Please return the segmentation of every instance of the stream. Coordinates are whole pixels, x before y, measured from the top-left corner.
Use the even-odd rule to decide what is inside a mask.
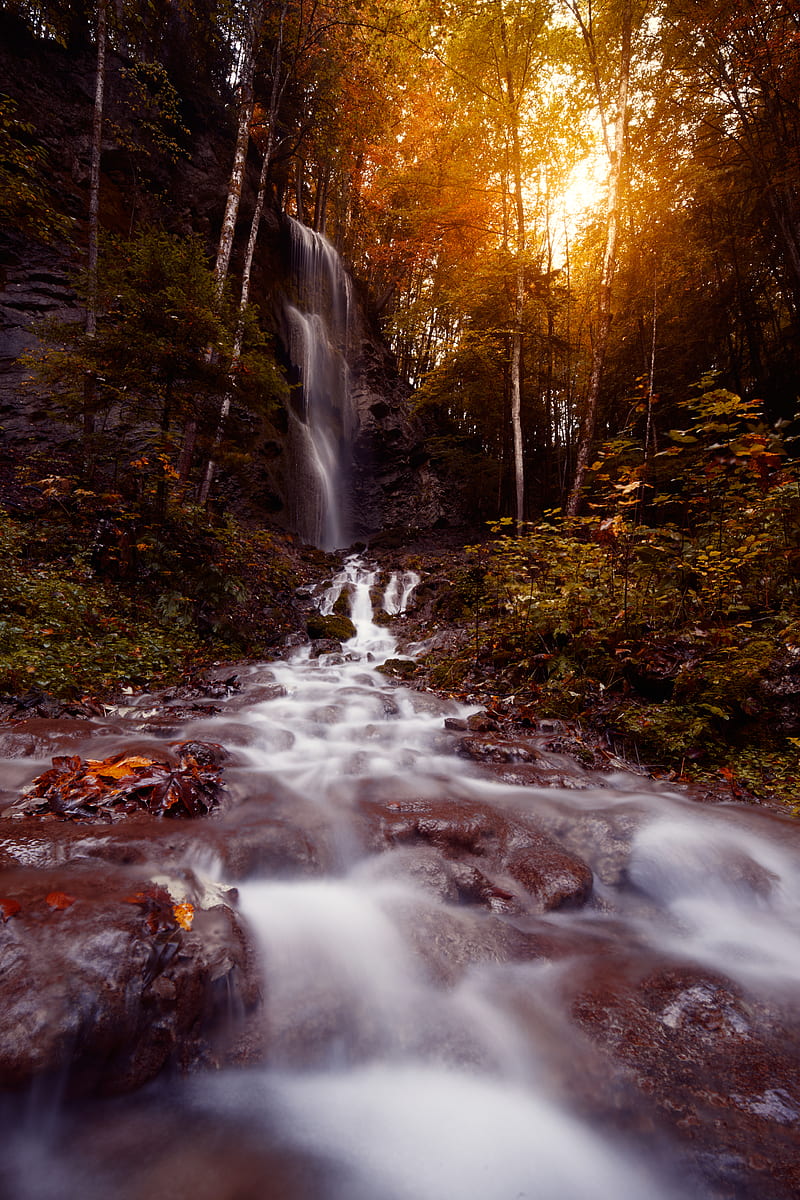
[[[230,810],[205,822],[258,849],[235,873],[211,841],[185,836],[181,851],[186,868],[216,889],[236,888],[235,905],[257,954],[262,1002],[246,1013],[233,995],[228,1018],[240,1041],[214,1068],[158,1078],[136,1093],[65,1101],[66,1080],[49,1078],[5,1101],[0,1191],[13,1200],[433,1200],[745,1200],[781,1200],[797,1194],[800,1102],[800,832],[796,823],[763,809],[735,804],[699,805],[681,791],[636,775],[588,773],[559,751],[553,730],[534,731],[527,747],[497,735],[473,734],[467,720],[476,709],[402,685],[376,668],[398,652],[392,629],[373,620],[377,572],[351,557],[318,606],[329,612],[344,588],[358,634],[337,653],[312,657],[313,647],[301,646],[288,661],[242,667],[239,690],[219,702],[220,712],[182,719],[179,736],[225,745]],[[68,750],[98,758],[130,744],[153,748],[163,741],[146,695],[97,719]],[[44,769],[61,745],[5,763],[15,789]],[[400,613],[412,599],[415,578],[382,575],[386,611]]]

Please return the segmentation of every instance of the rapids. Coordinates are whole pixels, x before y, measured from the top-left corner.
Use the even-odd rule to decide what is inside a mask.
[[[277,812],[315,851],[301,866],[269,860],[231,881],[214,857],[186,850],[191,865],[238,889],[238,904],[261,962],[263,1001],[249,1026],[247,1064],[156,1083],[137,1096],[62,1106],[39,1089],[6,1112],[0,1183],[15,1200],[278,1200],[656,1200],[789,1197],[792,1183],[759,1163],[755,1141],[768,1135],[789,1148],[800,1110],[795,1058],[781,1076],[775,1040],[796,1039],[800,949],[800,836],[795,824],[765,811],[732,804],[706,807],[644,777],[583,773],[540,737],[536,763],[558,775],[562,787],[526,782],[526,765],[465,755],[459,732],[473,708],[399,685],[376,668],[398,652],[392,631],[373,619],[378,573],[351,557],[318,602],[325,612],[346,592],[358,634],[338,653],[313,656],[305,645],[288,661],[242,668],[242,687],[218,714],[189,720],[180,736],[218,741],[234,753],[226,774],[235,804],[222,823],[232,830]],[[535,901],[524,866],[528,836],[545,848],[568,882],[590,866],[594,883],[586,903],[576,884],[564,903]],[[385,611],[399,613],[413,600],[414,577],[394,575],[382,584]],[[147,697],[116,715],[118,724],[142,731]],[[743,1080],[749,1058],[771,1062],[780,1077]],[[91,743],[93,755],[113,749],[118,735],[107,730]]]

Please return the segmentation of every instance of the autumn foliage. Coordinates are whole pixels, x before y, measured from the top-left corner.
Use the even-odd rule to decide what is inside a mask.
[[[144,811],[154,815],[175,818],[205,816],[217,807],[224,792],[219,765],[225,755],[221,747],[207,743],[186,742],[178,744],[179,765],[138,755],[118,754],[103,760],[83,760],[78,756],[56,756],[50,769],[35,779],[23,798],[7,814],[17,816],[49,813],[67,820],[113,820]]]

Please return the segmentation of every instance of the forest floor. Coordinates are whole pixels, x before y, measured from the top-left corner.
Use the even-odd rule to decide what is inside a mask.
[[[399,657],[384,668],[403,682],[482,706],[486,731],[516,738],[549,723],[553,744],[589,768],[632,771],[691,785],[703,798],[771,804],[794,810],[800,802],[797,775],[800,723],[800,658],[777,639],[690,628],[621,640],[610,618],[592,615],[591,654],[586,652],[586,631],[563,624],[555,633],[528,603],[521,629],[494,563],[493,541],[484,529],[441,529],[424,533],[402,529],[377,535],[362,552],[384,570],[413,569],[422,577],[404,616],[380,615],[397,633]],[[278,657],[305,638],[315,590],[331,577],[341,558],[302,546],[287,534],[255,528],[229,515],[213,516],[186,503],[174,505],[157,519],[120,495],[92,493],[71,478],[8,458],[0,463],[0,549],[5,563],[0,589],[0,720],[76,714],[114,696],[177,686],[195,687],[208,667]],[[578,578],[582,564],[567,564]]]

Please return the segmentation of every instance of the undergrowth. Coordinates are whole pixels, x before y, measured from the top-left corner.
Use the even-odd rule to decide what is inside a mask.
[[[296,570],[283,542],[266,531],[251,530],[232,519],[213,521],[200,509],[185,505],[172,507],[156,522],[115,494],[96,495],[61,476],[39,481],[37,509],[0,510],[0,553],[4,565],[0,580],[0,692],[11,696],[39,690],[64,699],[98,694],[127,685],[140,687],[175,679],[208,660],[266,653],[292,626],[291,606]]]

